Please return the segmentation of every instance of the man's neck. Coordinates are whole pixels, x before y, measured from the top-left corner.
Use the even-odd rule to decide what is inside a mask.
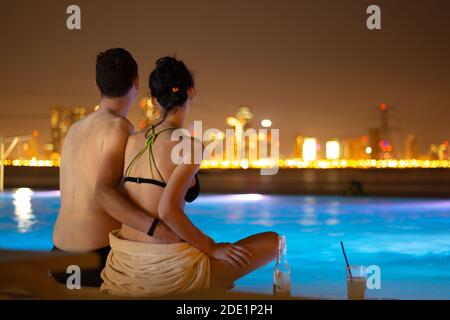
[[[112,98],[106,97],[102,97],[99,105],[101,110],[102,109],[107,110],[115,114],[125,117],[127,117],[131,102],[129,98],[127,97]]]

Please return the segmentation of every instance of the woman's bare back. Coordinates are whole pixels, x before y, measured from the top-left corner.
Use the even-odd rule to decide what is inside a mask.
[[[172,130],[168,130],[158,134],[152,145],[152,151],[155,163],[152,159],[152,171],[150,168],[148,149],[136,162],[129,173],[130,176],[142,178],[153,179],[167,182],[177,165],[171,160],[171,154],[172,148],[179,142],[171,141]],[[164,188],[160,186],[153,184],[126,182],[124,188],[127,196],[135,203],[148,212],[155,213],[157,218],[159,218],[158,207]],[[147,140],[146,136],[147,130],[144,130],[131,135],[128,140],[125,153],[124,176],[126,178],[127,168],[139,152],[145,147]],[[163,243],[162,240],[157,239],[137,230],[122,224],[121,233],[121,237],[128,240],[153,243]],[[155,132],[159,132],[163,129],[156,126]],[[191,185],[195,183],[194,180]]]

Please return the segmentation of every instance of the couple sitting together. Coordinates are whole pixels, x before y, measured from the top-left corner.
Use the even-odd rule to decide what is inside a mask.
[[[171,134],[175,129],[182,128],[192,101],[196,94],[192,75],[183,62],[171,57],[165,57],[157,60],[155,69],[151,72],[148,83],[153,105],[161,110],[161,117],[155,124],[136,133],[126,116],[138,93],[139,81],[137,63],[128,51],[120,48],[106,50],[98,54],[96,62],[96,83],[101,95],[99,109],[74,124],[67,133],[61,156],[60,177],[61,207],[53,232],[54,251],[77,253],[95,252],[99,257],[101,262],[97,269],[81,270],[81,286],[99,287],[102,292],[120,295],[143,296],[155,296],[207,289],[227,290],[233,287],[234,281],[273,260],[277,255],[278,235],[272,231],[253,235],[233,243],[218,243],[198,229],[184,212],[185,202],[194,201],[199,194],[200,184],[197,174],[199,167],[187,154],[181,163],[174,163],[171,158],[172,148],[180,141],[172,141]],[[71,274],[53,272],[52,277],[65,284]],[[186,137],[195,145],[203,147],[197,139]]]

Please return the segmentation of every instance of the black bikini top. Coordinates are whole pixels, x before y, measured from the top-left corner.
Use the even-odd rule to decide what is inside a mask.
[[[145,146],[133,159],[128,166],[125,173],[125,182],[143,183],[148,184],[153,184],[165,188],[167,184],[166,183],[159,170],[156,165],[152,151],[152,146],[155,140],[159,134],[165,131],[170,130],[176,128],[166,128],[159,131],[155,133],[153,125],[147,132],[145,136],[147,140]],[[148,150],[148,156],[151,174],[152,178],[131,177],[130,174],[132,168],[140,157]],[[195,178],[195,184],[187,190],[184,198],[186,202],[193,202],[198,196],[200,192],[200,186],[198,178],[196,173]],[[152,160],[155,165],[155,168],[161,178],[161,181],[154,179],[154,176],[152,166]]]

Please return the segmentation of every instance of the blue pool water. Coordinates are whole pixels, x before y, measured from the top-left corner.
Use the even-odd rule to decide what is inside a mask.
[[[198,227],[218,241],[235,241],[254,233],[272,230],[287,236],[289,262],[292,269],[292,294],[330,298],[346,298],[345,267],[339,241],[344,241],[350,264],[377,265],[381,268],[381,289],[367,290],[367,297],[372,298],[417,299],[450,299],[450,199],[420,199],[307,196],[271,196],[250,194],[246,195],[203,195],[187,206],[186,211]],[[47,250],[52,246],[51,240],[52,228],[59,206],[59,193],[55,191],[32,191],[26,188],[0,194],[0,248]],[[272,289],[273,263],[238,281],[236,290],[247,290],[270,293]]]

